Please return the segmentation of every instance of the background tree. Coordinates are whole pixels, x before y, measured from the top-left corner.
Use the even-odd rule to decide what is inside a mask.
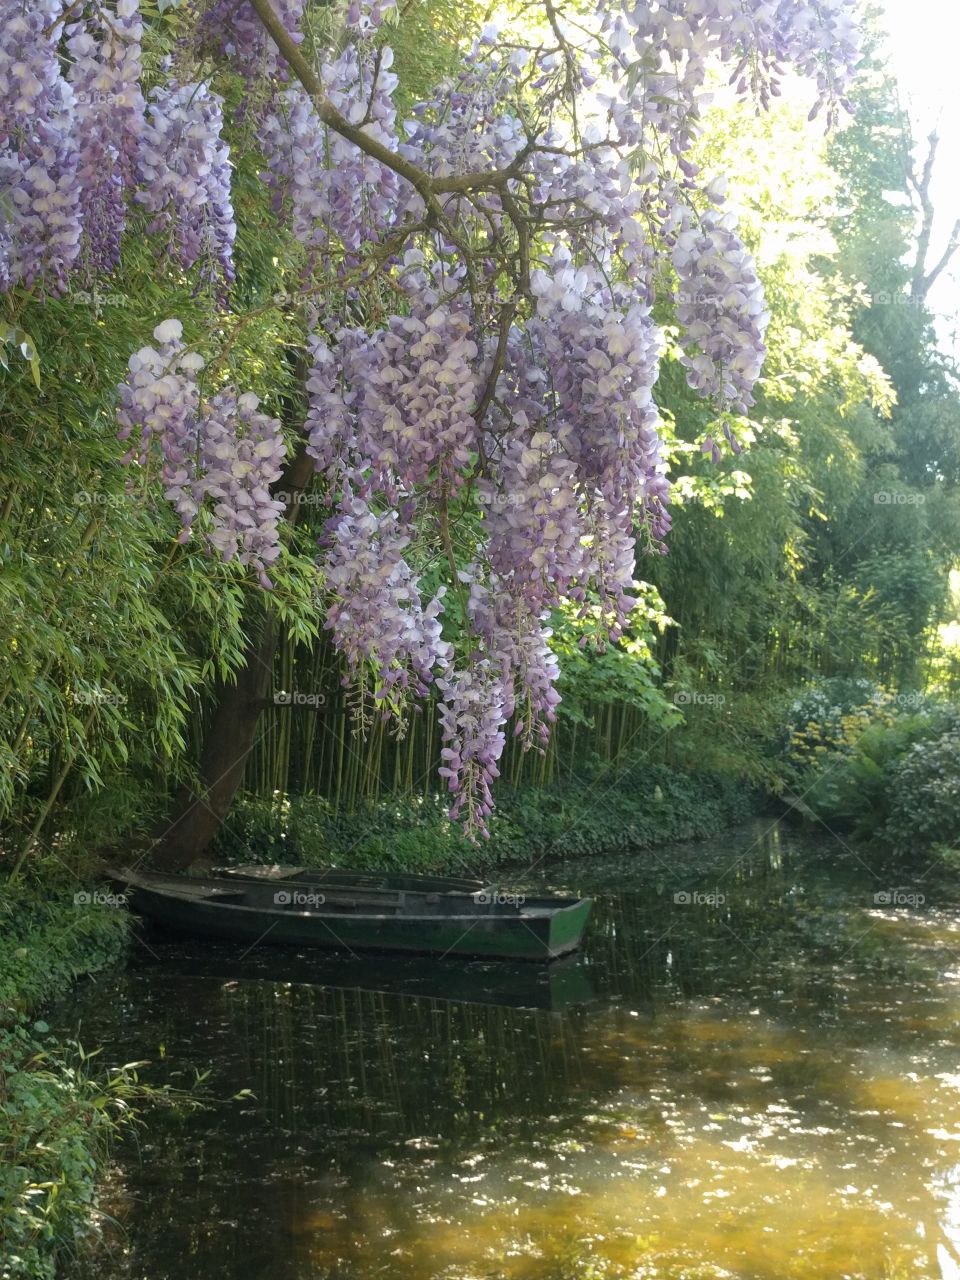
[[[162,488],[179,518],[152,507],[167,591],[204,617],[177,642],[194,661],[168,718],[192,743],[169,739],[144,788],[164,774],[182,786],[163,852],[172,864],[197,851],[221,817],[253,747],[273,668],[273,639],[313,651],[322,620],[355,690],[350,709],[361,727],[387,713],[406,728],[431,673],[441,672],[440,729],[426,732],[425,760],[444,742],[444,766],[471,822],[482,825],[509,721],[519,729],[519,747],[542,744],[557,704],[548,612],[573,610],[573,635],[607,637],[635,656],[631,714],[670,720],[655,689],[654,628],[665,620],[652,590],[631,599],[635,536],[656,544],[667,524],[650,389],[657,374],[658,323],[672,343],[657,390],[677,426],[667,445],[687,462],[720,439],[765,440],[749,470],[729,462],[711,477],[691,466],[689,491],[711,507],[699,573],[718,547],[731,567],[733,514],[768,468],[767,507],[743,549],[748,571],[718,573],[717,633],[799,671],[798,638],[786,639],[781,587],[803,596],[798,567],[808,529],[796,510],[818,501],[806,467],[794,467],[792,425],[769,414],[809,393],[811,412],[793,418],[812,438],[833,410],[850,417],[833,475],[840,490],[883,385],[840,328],[817,350],[751,408],[767,322],[750,255],[722,207],[722,188],[694,160],[703,46],[733,66],[738,87],[771,99],[776,56],[819,68],[830,112],[856,51],[846,5],[818,6],[812,27],[787,5],[775,49],[761,26],[733,34],[722,12],[611,14],[601,45],[549,6],[512,41],[488,34],[432,99],[402,49],[436,48],[441,9],[423,4],[380,27],[381,10],[272,10],[268,4],[148,12],[140,73],[136,6],[125,0],[64,27],[72,108],[49,39],[63,16],[53,3],[39,30],[14,24],[13,51],[43,58],[44,126],[67,136],[81,119],[89,148],[77,173],[79,236],[51,265],[21,230],[9,259],[9,337],[40,369],[16,366],[10,394],[18,425],[31,414],[34,371],[51,400],[85,384],[84,423],[108,410],[117,381],[138,493],[154,504]],[[12,767],[26,785],[10,792],[29,845],[71,791],[77,763],[110,721],[120,749],[143,725],[101,683],[86,717],[64,717],[74,741],[64,760],[43,735],[86,657],[81,645],[71,659],[14,636],[18,689],[10,711]],[[49,361],[67,327],[64,277],[79,262],[81,280],[109,278],[127,302],[125,350],[63,355],[51,384]],[[693,592],[660,654],[673,679],[706,673],[724,659]],[[95,144],[134,160],[120,169],[131,203],[99,188]],[[621,64],[613,99],[587,109],[597,56]],[[99,59],[125,100],[112,115],[86,85]],[[379,777],[382,751],[396,774],[401,756],[376,728],[363,769]],[[8,514],[36,521],[43,502],[34,490],[13,496]],[[631,736],[608,701],[604,735],[611,748]],[[94,291],[92,333],[106,347],[105,298]],[[362,609],[384,568],[391,601]],[[11,165],[29,159],[26,129],[12,135]],[[272,495],[248,468],[254,455],[271,468]],[[305,453],[321,465],[310,489],[296,468]],[[830,304],[800,312],[811,332],[830,315]],[[174,146],[182,119],[196,119],[189,147]],[[206,199],[198,205],[191,168],[200,158]],[[398,33],[397,85],[385,44]],[[316,499],[317,521],[302,518],[299,498]],[[657,66],[666,21],[674,51]],[[160,271],[150,257],[158,242],[168,250]],[[318,576],[311,539],[325,537]],[[147,233],[143,242],[122,234],[125,223]],[[110,209],[106,230],[87,211]],[[141,342],[125,376],[116,366]],[[414,376],[394,392],[398,368]],[[408,117],[397,129],[394,98]],[[788,502],[774,500],[785,476]]]

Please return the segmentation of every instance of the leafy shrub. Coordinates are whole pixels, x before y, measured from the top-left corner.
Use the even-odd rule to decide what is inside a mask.
[[[942,740],[960,733],[960,707],[920,694],[890,695],[862,681],[846,681],[840,689],[829,690],[833,700],[810,690],[793,703],[792,751],[793,781],[805,802],[818,817],[863,839],[874,838],[899,850],[929,848],[932,842],[954,839],[959,825],[951,820],[949,750],[939,746]],[[819,708],[822,720],[810,719],[800,726],[799,721]],[[868,700],[856,706],[855,698],[868,694]]]
[[[783,719],[777,699],[762,687],[752,690],[729,687],[720,696],[723,701],[683,703],[684,725],[674,732],[670,746],[670,758],[680,765],[682,772],[736,777],[752,784],[761,790],[780,791],[785,769],[780,742],[783,732]],[[703,693],[694,677],[684,678],[681,664],[677,664],[674,687]]]
[[[877,836],[883,829],[891,811],[893,779],[900,763],[915,744],[926,741],[942,732],[948,714],[944,712],[885,717],[871,724],[842,744],[837,754],[825,761],[803,788],[805,801],[819,816],[832,824],[851,829],[856,836],[864,839]]]
[[[783,747],[794,763],[802,769],[817,762],[817,757],[839,750],[860,737],[875,719],[889,719],[892,697],[873,682],[864,678],[826,678],[808,686],[792,700],[787,709]]]
[[[127,944],[127,913],[106,907],[75,906],[72,887],[35,884],[0,888],[0,1279],[5,1280],[49,1280],[57,1271],[58,1259],[75,1254],[80,1239],[91,1230],[96,1171],[119,1124],[127,1121],[126,1099],[137,1086],[129,1069],[100,1084],[86,1075],[86,1059],[79,1047],[63,1051],[49,1037],[45,1023],[29,1024],[23,1019],[45,1001],[64,992],[75,978],[119,961]]]
[[[74,886],[44,886],[40,881],[11,888],[0,886],[0,1024],[9,1023],[66,990],[79,975],[96,971],[118,961],[124,953],[128,936],[127,913],[107,907],[75,906],[73,899]]]
[[[790,704],[789,722],[794,726],[802,725],[811,720],[824,721],[832,717],[841,715],[881,698],[883,691],[875,682],[863,677],[826,677],[817,680],[804,687],[793,699]]]
[[[214,856],[225,862],[284,862],[318,866],[333,864],[418,871],[478,869],[539,859],[640,850],[658,844],[706,837],[720,832],[756,812],[758,796],[750,787],[727,775],[689,773],[643,762],[616,771],[599,769],[574,781],[543,788],[501,789],[489,840],[472,845],[447,815],[448,799],[439,795],[378,801],[352,814],[335,813],[327,800],[313,796],[292,797],[273,803],[251,796],[240,797],[214,847]]]
[[[889,816],[881,834],[892,847],[901,852],[916,852],[928,849],[936,843],[955,842],[960,831],[960,728],[955,727],[935,739],[916,742],[892,771]]]
[[[62,1272],[61,1263],[75,1256],[91,1230],[98,1169],[119,1130],[136,1122],[127,1102],[143,1092],[136,1078],[136,1064],[130,1064],[100,1083],[87,1073],[88,1058],[79,1046],[60,1047],[41,1021],[30,1028],[22,1024],[0,1030],[0,1227],[0,1277],[4,1280],[51,1280]]]

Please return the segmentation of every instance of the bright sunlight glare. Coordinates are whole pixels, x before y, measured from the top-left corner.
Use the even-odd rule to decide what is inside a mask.
[[[955,0],[883,0],[885,24],[889,33],[887,52],[899,83],[903,102],[913,122],[918,164],[922,164],[929,133],[936,128],[941,140],[931,191],[937,215],[929,262],[936,263],[945,248],[950,231],[960,214],[960,94],[957,83],[956,51],[960,45],[960,4]],[[941,344],[960,356],[960,260],[958,256],[935,284],[929,299],[932,310],[938,315]]]

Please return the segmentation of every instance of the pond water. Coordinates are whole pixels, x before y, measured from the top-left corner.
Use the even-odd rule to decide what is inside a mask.
[[[537,886],[594,894],[594,915],[583,953],[549,968],[254,951],[145,938],[126,973],[85,985],[51,1019],[58,1033],[103,1046],[107,1063],[150,1059],[143,1078],[184,1086],[208,1068],[208,1108],[192,1115],[152,1109],[138,1144],[124,1143],[104,1203],[111,1217],[91,1273],[101,1280],[593,1280],[601,1278],[825,1280],[960,1276],[960,886],[930,869],[893,884],[839,844],[756,825],[719,841],[555,867]]]

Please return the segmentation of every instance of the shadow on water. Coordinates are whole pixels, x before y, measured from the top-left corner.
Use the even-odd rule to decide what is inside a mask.
[[[211,1089],[220,1099],[250,1089],[255,1098],[215,1104],[198,1115],[153,1114],[138,1149],[123,1149],[106,1205],[123,1230],[109,1228],[90,1272],[102,1280],[564,1280],[601,1278],[825,1280],[960,1276],[960,915],[957,886],[940,885],[888,886],[843,849],[757,828],[730,840],[550,869],[550,885],[596,894],[595,914],[582,956],[548,967],[252,951],[148,939],[125,974],[88,987],[55,1014],[57,1031],[104,1045],[107,1060],[151,1059],[150,1080],[188,1085],[196,1068],[212,1068]]]

